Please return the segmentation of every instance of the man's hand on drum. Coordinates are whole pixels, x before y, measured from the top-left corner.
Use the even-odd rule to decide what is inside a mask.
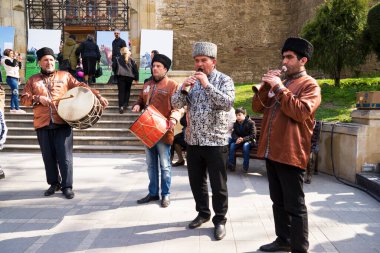
[[[109,104],[108,100],[105,98],[104,97],[100,97],[99,100],[103,106],[104,108],[108,108],[107,107]]]
[[[139,112],[140,110],[140,106],[139,105],[135,105],[134,107],[133,105],[132,112]]]
[[[45,96],[40,96],[39,99],[39,104],[40,102],[43,106],[47,106],[51,103],[51,99],[49,97]]]

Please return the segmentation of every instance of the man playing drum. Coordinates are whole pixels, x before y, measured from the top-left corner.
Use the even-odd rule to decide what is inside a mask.
[[[153,78],[144,83],[143,89],[141,92],[138,100],[133,107],[131,111],[138,112],[143,109],[148,105],[152,105],[157,108],[159,112],[169,120],[170,128],[159,142],[151,148],[145,147],[146,161],[148,167],[149,185],[149,192],[147,196],[137,201],[138,204],[147,203],[151,201],[159,200],[159,172],[158,164],[160,164],[161,172],[161,194],[162,198],[161,203],[161,207],[167,207],[170,203],[169,194],[170,196],[171,176],[170,148],[173,142],[174,136],[173,128],[179,120],[181,116],[181,112],[173,108],[171,104],[171,97],[176,91],[179,85],[173,80],[169,79],[166,75],[171,65],[171,60],[166,56],[162,54],[156,54],[152,61],[152,74]]]
[[[33,106],[34,116],[34,124],[45,167],[47,182],[50,186],[44,193],[45,196],[49,196],[61,189],[64,195],[67,199],[71,199],[75,196],[72,190],[73,184],[73,135],[72,128],[58,115],[57,110],[58,100],[69,90],[75,87],[82,86],[90,89],[86,84],[78,82],[71,74],[65,71],[56,71],[54,53],[52,49],[45,47],[37,50],[37,56],[38,62],[41,68],[41,73],[31,76],[28,80],[21,96],[21,104],[27,106]],[[92,93],[98,98],[104,107],[108,106],[108,101],[102,97],[96,89],[91,89]]]

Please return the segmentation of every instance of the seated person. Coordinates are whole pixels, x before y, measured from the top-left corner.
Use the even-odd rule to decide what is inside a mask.
[[[179,166],[184,165],[185,161],[182,153],[182,149],[186,149],[187,145],[184,139],[185,135],[185,131],[187,126],[186,117],[186,113],[184,113],[180,120],[180,123],[183,127],[181,132],[174,136],[174,140],[171,149],[171,161],[173,160],[174,156],[174,151],[175,151],[178,157],[178,161],[174,163],[172,163],[172,166],[175,167]]]
[[[234,124],[232,135],[232,139],[230,142],[229,152],[228,165],[229,170],[234,171],[236,166],[235,153],[237,148],[242,147],[243,149],[243,172],[247,173],[249,166],[249,159],[250,159],[249,155],[251,147],[256,146],[256,129],[254,121],[251,120],[247,114],[245,109],[241,107],[235,110],[236,117],[236,121]]]

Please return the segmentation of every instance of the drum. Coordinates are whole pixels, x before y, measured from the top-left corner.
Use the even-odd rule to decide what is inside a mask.
[[[130,127],[130,131],[144,143],[148,148],[152,148],[165,134],[169,128],[169,122],[153,105],[149,105],[145,110],[139,117]]]
[[[80,86],[69,90],[65,94],[61,99],[58,106],[58,113],[60,117],[64,120],[71,126],[78,129],[86,129],[94,125],[100,118],[103,112],[103,108],[100,102],[93,93],[88,89]]]

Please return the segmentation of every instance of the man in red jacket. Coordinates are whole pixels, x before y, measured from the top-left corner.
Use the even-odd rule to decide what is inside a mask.
[[[291,37],[286,40],[282,49],[282,63],[286,72],[285,81],[280,81],[281,70],[272,70],[262,76],[263,84],[252,100],[252,110],[263,114],[261,133],[257,152],[259,157],[265,158],[271,199],[273,203],[273,212],[277,239],[272,243],[261,246],[260,250],[265,252],[286,251],[303,253],[307,251],[309,246],[308,237],[308,222],[307,209],[305,204],[303,186],[303,175],[309,158],[315,113],[321,102],[320,88],[315,80],[306,73],[305,64],[311,59],[313,48],[312,44],[304,39]]]
[[[147,202],[159,200],[159,165],[161,172],[161,206],[165,208],[169,206],[170,202],[171,171],[170,148],[174,139],[174,127],[180,119],[181,113],[178,109],[173,109],[171,102],[171,96],[178,90],[178,83],[168,78],[167,73],[171,65],[171,60],[166,56],[162,54],[156,54],[152,61],[152,79],[148,80],[144,85],[138,100],[135,104],[132,109],[133,112],[138,112],[145,108],[148,105],[152,105],[157,108],[158,111],[169,120],[170,128],[159,142],[151,148],[145,147],[146,161],[148,168],[149,181],[148,194],[143,198],[137,201],[138,204],[149,203]]]

